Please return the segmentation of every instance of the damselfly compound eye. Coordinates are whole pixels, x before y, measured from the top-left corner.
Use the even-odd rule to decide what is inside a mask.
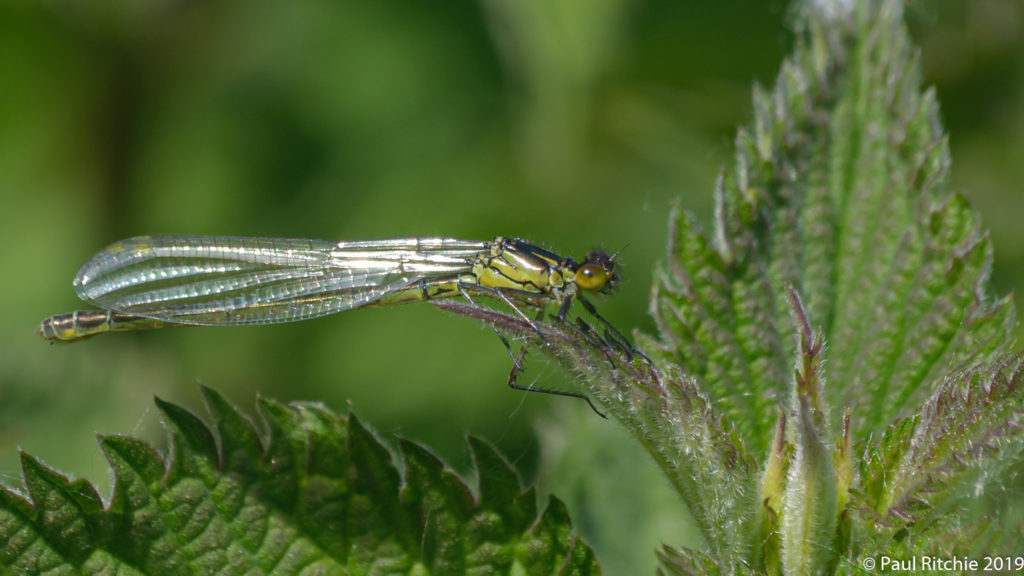
[[[601,290],[607,282],[608,276],[604,268],[596,264],[587,264],[580,267],[576,273],[576,283],[581,289],[592,292]]]

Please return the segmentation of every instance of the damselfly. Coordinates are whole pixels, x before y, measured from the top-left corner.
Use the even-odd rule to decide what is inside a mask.
[[[472,303],[474,295],[490,296],[505,303],[544,339],[542,330],[521,308],[534,309],[540,319],[549,306],[557,306],[557,318],[563,320],[576,299],[621,342],[629,342],[600,316],[582,292],[611,293],[619,280],[613,255],[592,251],[579,263],[521,240],[497,237],[491,241],[469,241],[438,237],[419,237],[334,243],[323,240],[188,236],[141,236],[113,243],[82,266],[72,284],[80,298],[103,309],[55,315],[43,320],[37,331],[44,340],[66,342],[81,340],[104,332],[158,328],[182,325],[230,326],[281,323],[315,318],[349,309],[462,296]],[[583,394],[519,386],[516,382],[521,356],[512,355],[515,365],[509,379],[510,387],[589,399]],[[498,332],[511,355],[509,340]]]

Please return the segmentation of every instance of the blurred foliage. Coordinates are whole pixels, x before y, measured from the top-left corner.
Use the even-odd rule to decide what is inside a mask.
[[[424,305],[361,311],[295,325],[239,329],[187,329],[104,337],[68,347],[45,347],[31,333],[41,317],[81,307],[69,285],[78,265],[112,240],[143,233],[202,233],[354,239],[426,234],[485,239],[499,234],[525,237],[563,254],[579,256],[596,246],[623,251],[625,282],[621,292],[599,306],[618,327],[654,327],[646,314],[652,264],[664,252],[667,207],[675,200],[710,218],[712,181],[729,156],[736,125],[750,118],[750,83],[771,81],[791,42],[785,1],[682,2],[606,0],[461,0],[365,2],[251,2],[0,0],[0,255],[4,268],[0,309],[0,475],[17,483],[17,446],[50,464],[105,483],[107,468],[90,432],[160,435],[150,399],[154,394],[194,407],[201,405],[197,381],[218,388],[248,410],[256,393],[282,400],[316,399],[340,410],[350,401],[380,432],[423,440],[453,464],[469,468],[465,431],[489,438],[529,476],[536,475],[540,446],[531,428],[538,415],[588,409],[558,398],[510,392],[504,385],[510,359],[493,333]],[[1018,228],[1024,195],[1014,193],[1024,179],[1024,6],[1016,0],[914,0],[907,15],[921,51],[926,83],[935,83],[951,139],[954,189],[964,189],[993,232],[998,293],[1024,283],[1024,236]],[[648,463],[614,457],[598,435],[575,433],[603,423],[548,417],[545,438],[562,422],[564,441],[592,445],[601,476],[635,481],[612,496],[574,497],[569,509],[594,518],[639,517],[653,509],[678,516],[678,503],[641,482],[650,475],[615,472]],[[643,540],[630,548],[647,564],[659,542],[688,543],[629,528],[625,521],[619,538]],[[533,355],[524,378],[555,387],[565,385],[562,375]],[[554,477],[552,487],[575,481]]]

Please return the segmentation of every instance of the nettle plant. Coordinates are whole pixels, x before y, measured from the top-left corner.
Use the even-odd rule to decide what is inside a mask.
[[[633,435],[659,465],[691,512],[705,542],[701,550],[666,547],[659,554],[663,572],[673,574],[860,574],[868,558],[973,557],[1011,553],[1024,531],[1003,500],[1021,468],[1024,359],[1012,351],[1013,303],[987,292],[993,248],[965,199],[946,190],[949,156],[933,91],[921,91],[919,65],[902,21],[901,0],[808,2],[797,16],[797,46],[770,91],[754,88],[754,121],[736,135],[736,164],[719,179],[714,234],[707,236],[684,210],[673,213],[667,258],[654,275],[651,308],[660,332],[634,335],[641,354],[585,322],[545,321],[543,341],[529,323],[505,312],[448,301],[439,307],[478,319],[552,356],[576,374],[584,392]],[[137,438],[104,436],[99,443],[116,476],[111,498],[105,503],[91,484],[67,479],[29,455],[23,455],[24,492],[0,488],[0,567],[7,572],[192,574],[202,573],[598,574],[593,552],[574,534],[564,507],[553,497],[539,514],[535,492],[522,487],[512,467],[483,441],[469,440],[479,481],[475,491],[426,449],[404,441],[395,456],[353,416],[339,416],[317,405],[259,402],[262,432],[217,394],[206,390],[214,422],[211,428],[184,409],[158,401],[171,439],[166,455]]]

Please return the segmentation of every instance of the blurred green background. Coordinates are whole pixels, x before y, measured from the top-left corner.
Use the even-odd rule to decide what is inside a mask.
[[[93,434],[130,433],[163,442],[152,395],[203,411],[197,384],[212,386],[251,413],[256,393],[280,400],[317,400],[340,412],[350,405],[388,440],[400,435],[424,441],[461,471],[469,467],[466,432],[492,440],[524,473],[568,500],[576,521],[595,545],[609,575],[651,564],[658,543],[696,544],[675,497],[615,423],[598,419],[580,402],[507,390],[508,356],[493,332],[425,305],[358,311],[295,325],[229,329],[184,329],[103,337],[72,346],[46,346],[31,333],[44,316],[81,307],[69,285],[79,265],[109,242],[135,234],[166,233],[316,237],[341,240],[428,234],[485,239],[498,235],[519,235],[565,255],[580,256],[594,247],[623,251],[625,281],[621,292],[599,305],[615,325],[653,329],[645,310],[653,265],[664,249],[668,206],[677,200],[709,222],[714,176],[731,159],[735,126],[750,119],[750,82],[770,84],[792,41],[787,3],[779,1],[472,0],[139,2],[0,1],[0,425],[0,474],[6,484],[19,484],[19,447],[63,471],[110,486]],[[1024,176],[1024,5],[1017,0],[933,0],[908,3],[908,20],[919,45],[927,83],[936,85],[951,138],[954,189],[965,191],[982,214],[996,244],[995,283],[1002,293],[1024,282],[1024,196],[1017,191]],[[533,355],[524,378],[549,387],[568,386],[558,368]]]

